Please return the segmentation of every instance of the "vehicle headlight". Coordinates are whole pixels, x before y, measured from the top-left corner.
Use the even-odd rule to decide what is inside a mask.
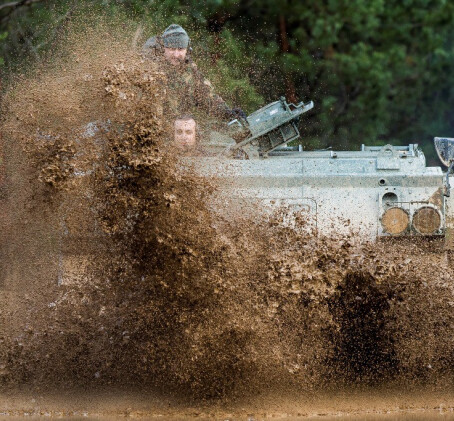
[[[415,211],[413,215],[413,226],[419,234],[427,235],[431,235],[436,233],[440,229],[441,223],[441,216],[437,209],[429,206],[423,206]]]
[[[409,215],[407,211],[401,208],[397,207],[391,207],[384,212],[381,219],[381,223],[385,232],[391,234],[395,235],[403,233],[404,231],[408,229],[410,220]]]

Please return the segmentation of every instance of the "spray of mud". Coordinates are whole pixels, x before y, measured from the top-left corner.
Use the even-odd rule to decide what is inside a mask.
[[[40,389],[115,386],[135,388],[157,388],[199,398],[231,398],[271,390],[326,390],[340,385],[427,384],[446,386],[452,382],[454,355],[454,295],[449,257],[436,242],[417,244],[368,244],[353,238],[332,239],[300,234],[274,223],[258,224],[239,216],[234,223],[216,220],[208,205],[216,184],[180,170],[178,156],[169,145],[165,105],[170,94],[161,70],[129,48],[133,33],[117,39],[101,24],[84,35],[69,36],[64,45],[67,54],[14,82],[5,95],[3,126],[7,180],[2,241],[2,301],[1,380],[4,387],[29,385]]]

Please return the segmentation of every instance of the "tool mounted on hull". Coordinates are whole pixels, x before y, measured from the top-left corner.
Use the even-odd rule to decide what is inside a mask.
[[[314,105],[312,101],[307,103],[301,102],[298,104],[287,103],[285,97],[281,97],[280,100],[269,104],[251,114],[246,119],[239,118],[229,123],[230,126],[236,124],[240,127],[242,140],[232,147],[233,151],[249,144],[258,146],[260,156],[265,157],[268,153],[285,144],[300,137],[297,122],[302,114],[312,109]]]

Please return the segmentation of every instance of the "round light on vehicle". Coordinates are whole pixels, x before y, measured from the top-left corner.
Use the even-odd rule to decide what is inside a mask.
[[[408,227],[410,219],[407,211],[401,208],[397,207],[392,207],[387,209],[382,216],[381,221],[384,231],[387,233],[395,235],[403,233]]]
[[[413,226],[418,233],[426,235],[431,235],[436,233],[440,229],[441,223],[441,217],[439,212],[434,208],[429,206],[425,206],[418,209],[414,212],[413,219]]]

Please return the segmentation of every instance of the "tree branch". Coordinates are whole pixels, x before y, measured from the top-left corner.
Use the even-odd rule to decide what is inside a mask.
[[[35,2],[42,1],[40,0],[19,0],[21,1],[16,1],[8,3],[6,3],[2,5],[0,5],[0,11],[6,8],[13,8],[13,10],[11,12],[15,9],[19,8],[19,7],[28,5]]]
[[[15,1],[17,2],[12,2],[1,5],[0,6],[0,12],[3,9],[11,7],[16,8],[14,7],[18,7],[22,4],[19,4],[24,2],[22,1]]]
[[[18,0],[20,1],[16,1],[0,5],[0,12],[4,9],[9,9],[5,15],[1,17],[0,22],[1,23],[2,23],[16,10],[21,7],[31,5],[31,4],[43,1],[44,0]]]

